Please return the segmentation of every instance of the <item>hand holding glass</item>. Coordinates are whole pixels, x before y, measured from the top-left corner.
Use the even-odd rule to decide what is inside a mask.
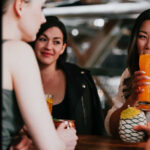
[[[143,88],[141,89],[145,90],[143,92],[138,94],[137,106],[138,108],[146,111],[150,111],[150,85],[145,85],[141,87]],[[140,70],[145,72],[147,74],[144,74],[150,77],[150,54],[141,54],[139,60],[139,64]],[[146,80],[143,81],[145,82],[150,82],[150,79],[146,79]]]

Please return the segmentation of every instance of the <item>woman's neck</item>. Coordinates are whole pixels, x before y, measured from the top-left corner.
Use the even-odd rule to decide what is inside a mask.
[[[66,80],[65,75],[63,71],[64,70],[58,69],[56,69],[56,65],[52,64],[46,67],[40,65],[42,80],[44,91],[47,94],[52,94],[53,96],[53,105],[58,104],[64,99],[66,87]]]
[[[39,67],[40,65],[40,70],[42,79],[43,81],[53,79],[53,78],[56,74],[58,70],[57,70],[55,65],[50,65],[48,66],[40,64]]]
[[[2,22],[2,38],[5,39],[22,40],[21,39],[21,33],[20,35],[19,30],[17,26],[17,22],[13,19],[15,18],[11,18],[11,16],[6,16],[4,15],[2,19],[3,19]]]

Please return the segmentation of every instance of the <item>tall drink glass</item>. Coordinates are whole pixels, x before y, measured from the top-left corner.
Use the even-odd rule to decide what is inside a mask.
[[[136,103],[138,108],[146,111],[150,111],[150,85],[144,85],[142,88],[145,90],[141,93],[139,93],[137,103]],[[150,54],[141,54],[139,60],[139,64],[140,70],[144,71],[145,73],[146,71],[146,75],[150,77]],[[143,80],[146,82],[150,82],[150,79],[145,79],[147,80]]]
[[[52,110],[53,100],[53,96],[49,94],[44,95],[46,96],[46,100],[49,110],[49,111],[52,115]]]

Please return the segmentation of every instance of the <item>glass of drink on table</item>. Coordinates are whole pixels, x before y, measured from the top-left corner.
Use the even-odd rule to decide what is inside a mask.
[[[46,100],[48,108],[50,113],[52,114],[52,110],[53,100],[53,96],[50,94],[46,94],[45,97],[46,95]]]

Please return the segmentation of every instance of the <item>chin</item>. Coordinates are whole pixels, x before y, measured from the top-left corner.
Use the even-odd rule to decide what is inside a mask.
[[[32,36],[34,35],[30,36],[28,39],[28,43],[29,42],[35,41],[36,37],[37,36]]]
[[[41,61],[41,64],[45,65],[46,66],[52,65],[51,64],[51,62],[45,61]]]
[[[36,39],[36,35],[30,34],[31,35],[27,35],[27,36],[23,38],[23,41],[30,42],[34,41]]]

